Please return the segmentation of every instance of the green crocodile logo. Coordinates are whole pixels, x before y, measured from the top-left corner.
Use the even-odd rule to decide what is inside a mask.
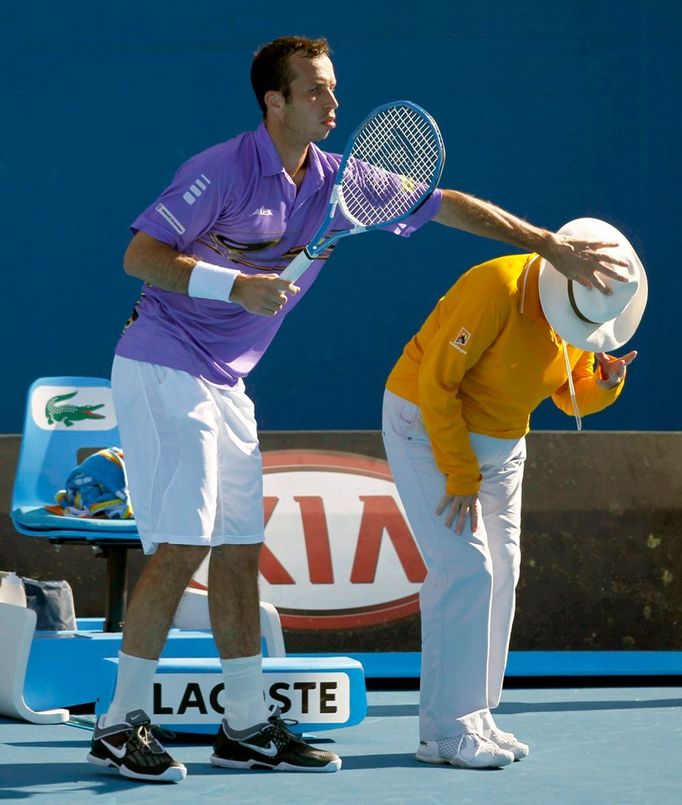
[[[105,419],[104,415],[95,413],[94,411],[104,406],[104,404],[92,405],[83,405],[79,406],[71,404],[65,404],[64,401],[72,399],[79,392],[75,391],[67,394],[54,396],[47,401],[45,408],[45,413],[48,424],[52,425],[58,422],[62,422],[66,427],[70,427],[77,421],[96,419]]]

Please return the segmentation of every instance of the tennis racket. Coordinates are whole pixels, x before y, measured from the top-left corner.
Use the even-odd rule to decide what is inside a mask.
[[[397,101],[380,106],[372,112],[353,133],[343,154],[324,220],[311,240],[281,274],[281,279],[296,281],[311,264],[314,259],[340,238],[382,228],[405,220],[423,204],[437,186],[441,176],[445,160],[445,151],[441,135],[435,120],[424,109],[409,101]],[[352,227],[327,234],[338,209]]]

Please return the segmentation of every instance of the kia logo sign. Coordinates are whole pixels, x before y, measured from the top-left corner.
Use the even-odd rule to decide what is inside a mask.
[[[393,621],[419,612],[418,594],[427,570],[408,524],[387,461],[349,453],[315,450],[282,450],[263,453],[264,473],[265,542],[261,558],[261,598],[275,606],[279,612],[283,626],[290,629],[348,629]]]

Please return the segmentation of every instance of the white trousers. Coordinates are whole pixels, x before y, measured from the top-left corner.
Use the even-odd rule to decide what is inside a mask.
[[[500,702],[515,606],[515,590],[519,577],[521,492],[526,439],[508,440],[470,433],[470,440],[481,470],[479,528],[472,533],[469,522],[460,535],[444,525],[445,515],[436,516],[436,509],[445,492],[446,478],[435,464],[431,444],[418,407],[386,390],[383,411],[383,433],[386,452],[405,511],[429,571],[420,592],[422,635],[420,703],[420,740],[432,741],[469,732],[482,732],[484,716]]]

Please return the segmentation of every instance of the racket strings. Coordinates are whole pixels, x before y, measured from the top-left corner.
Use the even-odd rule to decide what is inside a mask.
[[[375,164],[386,169],[395,170],[402,168],[412,174],[414,178],[427,178],[439,162],[441,150],[439,139],[433,127],[425,117],[409,107],[399,106],[387,110],[371,120],[356,139],[356,147],[367,159],[377,158]]]
[[[429,118],[411,107],[398,105],[382,111],[369,120],[357,134],[341,183],[340,201],[351,219],[363,226],[381,224],[402,217],[412,209],[417,207],[433,189],[438,180],[443,160],[443,146],[438,131]]]

